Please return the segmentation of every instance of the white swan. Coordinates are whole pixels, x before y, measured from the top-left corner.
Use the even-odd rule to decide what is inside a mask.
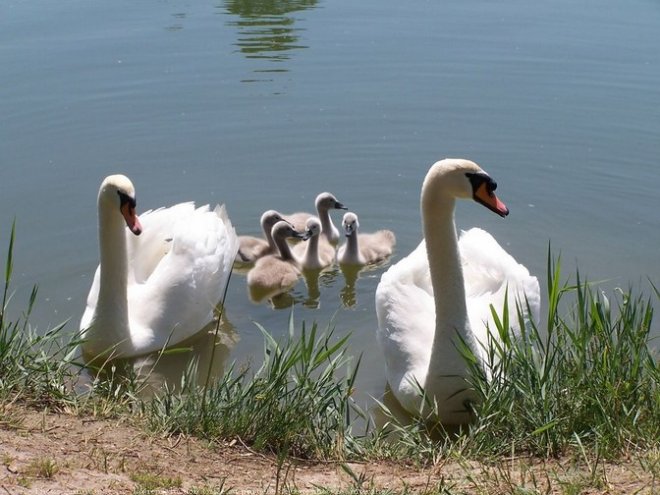
[[[384,273],[377,288],[375,301],[378,320],[377,337],[385,356],[387,382],[393,394],[404,409],[413,414],[423,411],[418,384],[437,403],[439,420],[446,425],[459,425],[471,420],[466,401],[476,399],[466,388],[465,376],[469,375],[465,360],[457,349],[457,343],[462,339],[483,362],[483,347],[487,342],[487,325],[496,332],[491,317],[490,304],[501,314],[507,289],[509,296],[511,321],[516,322],[514,300],[527,297],[533,314],[527,316],[539,321],[540,291],[537,279],[500,247],[491,235],[480,229],[473,229],[465,233],[457,240],[454,219],[455,198],[471,198],[503,217],[510,212],[494,193],[497,184],[475,163],[461,159],[445,159],[432,165],[423,183],[421,194],[421,212],[425,238],[415,250]]]
[[[358,216],[352,212],[348,212],[343,216],[342,224],[346,238],[346,243],[339,248],[337,254],[337,260],[339,264],[344,265],[359,265],[358,266],[377,263],[385,259],[391,255],[396,241],[394,233],[389,230],[380,230],[373,233],[358,233],[359,227],[359,223]]]
[[[339,241],[340,236],[337,228],[332,221],[329,212],[332,209],[348,209],[342,203],[338,201],[334,195],[328,192],[322,192],[315,198],[315,205],[318,217],[321,222],[321,230],[323,234],[332,245],[336,246]],[[299,212],[288,215],[284,215],[284,219],[291,223],[296,230],[303,231],[306,229],[306,222],[314,214],[303,212]]]
[[[293,253],[303,269],[310,270],[320,270],[331,265],[335,258],[335,249],[321,233],[321,221],[316,217],[310,217],[306,223],[306,234],[308,238],[307,243],[299,243],[292,248]]]
[[[259,259],[247,275],[247,283],[251,298],[256,301],[266,298],[285,291],[296,283],[300,275],[300,266],[293,255],[287,242],[287,238],[307,239],[306,233],[296,231],[287,221],[278,221],[272,229],[272,236],[278,249],[278,253],[265,256]]]
[[[264,235],[263,238],[253,236],[243,235],[238,237],[239,243],[239,249],[237,258],[237,262],[248,264],[256,262],[256,260],[266,255],[277,253],[277,249],[273,240],[271,233],[272,227],[279,221],[283,219],[281,214],[274,210],[268,210],[262,214],[260,221],[260,225]]]
[[[143,213],[138,220],[135,210],[135,190],[130,180],[122,175],[111,175],[102,182],[98,196],[98,209],[100,260],[88,297],[87,306],[80,323],[83,355],[89,359],[102,355],[125,357],[142,355],[182,341],[198,332],[212,320],[215,307],[223,296],[238,247],[237,237],[223,206],[217,206],[212,210],[206,205],[196,209],[193,203],[184,203]]]

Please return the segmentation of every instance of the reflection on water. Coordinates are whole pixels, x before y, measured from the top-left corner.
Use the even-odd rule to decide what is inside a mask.
[[[332,266],[321,270],[303,270],[301,279],[303,283],[298,283],[294,286],[286,288],[274,288],[268,289],[247,287],[249,299],[257,305],[266,302],[274,309],[288,309],[295,305],[301,305],[310,309],[319,309],[323,289],[332,289],[339,286],[343,279],[343,285],[339,291],[339,297],[343,308],[353,308],[358,305],[357,292],[360,278],[380,277],[383,268],[389,264],[389,258],[378,263],[365,266],[353,265]]]
[[[355,307],[358,303],[356,289],[356,284],[360,277],[380,277],[381,273],[379,269],[389,264],[389,257],[380,262],[364,266],[354,265],[341,265],[341,271],[343,275],[345,283],[340,292],[340,296],[344,307],[349,308]]]
[[[289,70],[281,64],[290,59],[290,51],[307,47],[300,42],[300,33],[304,30],[296,25],[296,18],[291,13],[312,8],[317,4],[317,0],[272,0],[268,1],[252,0],[227,0],[224,7],[228,13],[239,18],[227,23],[238,28],[238,39],[235,44],[247,59],[259,59],[278,64],[265,66],[253,70],[257,73],[265,73],[286,72]],[[248,79],[243,82],[253,82],[260,79]]]
[[[238,335],[231,323],[223,316],[217,329],[214,321],[196,335],[165,351],[128,359],[118,359],[98,365],[101,369],[95,377],[110,384],[133,382],[138,384],[139,393],[142,398],[150,397],[165,387],[171,390],[181,390],[183,383],[202,386],[209,380],[211,382],[223,376],[225,365],[233,348],[238,340]]]

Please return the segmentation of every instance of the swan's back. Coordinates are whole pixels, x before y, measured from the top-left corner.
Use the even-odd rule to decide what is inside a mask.
[[[299,264],[293,256],[286,240],[292,238],[307,239],[306,234],[297,231],[286,221],[279,221],[273,228],[271,233],[278,250],[278,254],[272,254],[260,258],[248,273],[247,278],[248,289],[252,299],[258,301],[262,299],[284,291],[296,283],[301,273]]]
[[[268,255],[259,259],[253,268],[248,272],[247,281],[249,287],[253,290],[284,290],[296,283],[300,275],[300,271],[294,263],[285,261],[275,255]]]
[[[473,228],[461,233],[458,241],[465,287],[468,314],[473,333],[482,345],[487,345],[487,324],[492,333],[496,331],[490,307],[494,307],[498,315],[502,315],[505,299],[508,299],[508,307],[509,319],[514,332],[519,332],[516,304],[520,303],[526,314],[526,297],[531,313],[525,316],[537,324],[540,320],[540,288],[537,278],[531,275],[526,267],[519,263],[501,247],[491,234],[479,228]]]
[[[425,241],[423,240],[413,252],[389,268],[382,276],[376,290],[376,309],[378,320],[377,337],[385,356],[387,381],[395,392],[396,397],[407,410],[412,411],[419,407],[419,394],[415,382],[424,387],[431,356],[431,346],[435,331],[435,317],[434,292],[431,280]],[[503,249],[491,235],[482,229],[474,228],[462,234],[459,240],[459,248],[464,279],[468,315],[472,331],[481,350],[488,346],[487,325],[495,332],[490,305],[501,315],[507,290],[510,321],[514,333],[519,331],[516,310],[516,300],[521,301],[524,310],[526,296],[531,312],[527,317],[538,323],[540,319],[540,288],[537,278],[530,275],[528,270]]]
[[[362,234],[358,233],[359,245],[360,253],[368,264],[380,262],[392,255],[394,246],[396,242],[396,238],[393,232],[389,230],[380,230],[375,232]]]
[[[195,334],[212,321],[214,309],[223,297],[238,248],[238,239],[224,207],[219,205],[212,209],[207,204],[196,209],[194,203],[190,202],[146,212],[139,216],[143,227],[143,234],[135,237],[126,228],[128,267],[127,299],[130,334],[120,342],[115,342],[117,351],[124,356],[139,355],[161,349],[165,344],[173,345]],[[87,328],[94,320],[100,285],[100,272],[98,268],[89,294],[87,308],[81,322],[81,329]],[[112,330],[98,328],[96,335],[112,335]],[[99,349],[92,349],[92,353],[105,351],[109,346],[102,342]],[[107,324],[97,321],[96,325]],[[89,342],[90,348],[96,344]]]
[[[214,309],[224,295],[238,248],[238,241],[235,231],[228,218],[224,206],[216,206],[212,211],[208,204],[195,209],[189,209],[187,214],[179,216],[176,208],[168,213],[168,209],[154,211],[170,220],[171,247],[143,282],[128,286],[129,311],[134,342],[150,341],[153,330],[172,332],[171,345],[192,336],[212,321]],[[153,252],[152,246],[137,246],[136,252]],[[162,233],[166,236],[168,231],[163,227]]]
[[[430,360],[430,354],[435,328],[435,309],[425,242],[423,240],[414,251],[390,267],[382,276],[376,290],[375,304],[378,321],[377,339],[384,353],[386,377],[397,398],[406,409],[413,410],[417,407],[419,396],[415,383],[424,387]]]

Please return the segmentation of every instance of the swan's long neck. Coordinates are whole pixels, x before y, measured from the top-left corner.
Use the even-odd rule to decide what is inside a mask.
[[[113,211],[103,204],[99,204],[99,235],[100,257],[100,287],[97,308],[98,317],[114,321],[113,331],[119,333],[125,330],[128,331],[128,314],[127,291],[128,268],[127,251],[124,220],[118,211]]]
[[[350,235],[346,236],[346,243],[344,257],[344,262],[349,261],[353,263],[360,263],[360,255],[359,248],[358,233],[356,229]]]
[[[279,237],[275,236],[274,241],[280,254],[280,258],[285,261],[295,261],[294,257],[287,241],[285,237]]]
[[[461,338],[472,346],[473,340],[469,325],[465,295],[465,289],[454,219],[455,198],[437,187],[431,196],[430,192],[422,196],[423,225],[426,242],[426,246],[435,303],[435,333],[432,347],[430,365],[427,380],[428,387],[435,378],[442,379],[448,375],[466,367],[464,361],[456,348]]]
[[[306,241],[308,243],[305,250],[304,266],[316,266],[320,265],[318,250],[319,242],[320,235],[314,235]]]
[[[325,208],[318,208],[317,210],[319,219],[321,223],[321,232],[332,245],[336,245],[339,240],[339,232],[333,223],[329,213],[329,210]]]
[[[263,229],[264,236],[268,243],[270,251],[275,252],[276,252],[277,247],[272,235],[271,231],[272,229],[270,228],[265,224],[262,225],[262,231]]]

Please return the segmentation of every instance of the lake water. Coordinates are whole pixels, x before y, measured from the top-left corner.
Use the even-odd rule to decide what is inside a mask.
[[[12,220],[17,220],[13,308],[20,312],[34,282],[41,288],[32,323],[43,330],[69,318],[76,330],[98,257],[95,201],[101,179],[111,173],[127,173],[136,185],[140,211],[185,200],[225,203],[240,234],[257,234],[259,214],[270,207],[286,212],[311,209],[317,192],[329,190],[360,216],[362,231],[390,228],[398,237],[394,263],[418,244],[421,234],[418,206],[420,184],[430,164],[445,156],[460,156],[476,160],[499,182],[498,196],[510,207],[511,215],[503,220],[475,204],[461,203],[457,212],[459,227],[485,227],[544,283],[548,244],[561,255],[567,276],[578,266],[583,275],[609,289],[619,286],[649,292],[649,279],[657,284],[660,237],[660,4],[649,0],[528,2],[520,0],[454,2],[326,1],[58,1],[4,0],[0,6],[0,254],[5,257]],[[383,268],[360,274],[352,293],[339,271],[324,277],[311,301],[303,282],[293,290],[295,320],[336,326],[338,335],[351,332],[351,352],[363,355],[359,386],[364,397],[383,391],[383,365],[373,337],[376,324],[373,295]],[[255,320],[276,335],[284,334],[290,311],[248,301],[244,275],[234,274],[227,298],[227,317],[237,340],[227,359],[259,361],[263,343]]]

